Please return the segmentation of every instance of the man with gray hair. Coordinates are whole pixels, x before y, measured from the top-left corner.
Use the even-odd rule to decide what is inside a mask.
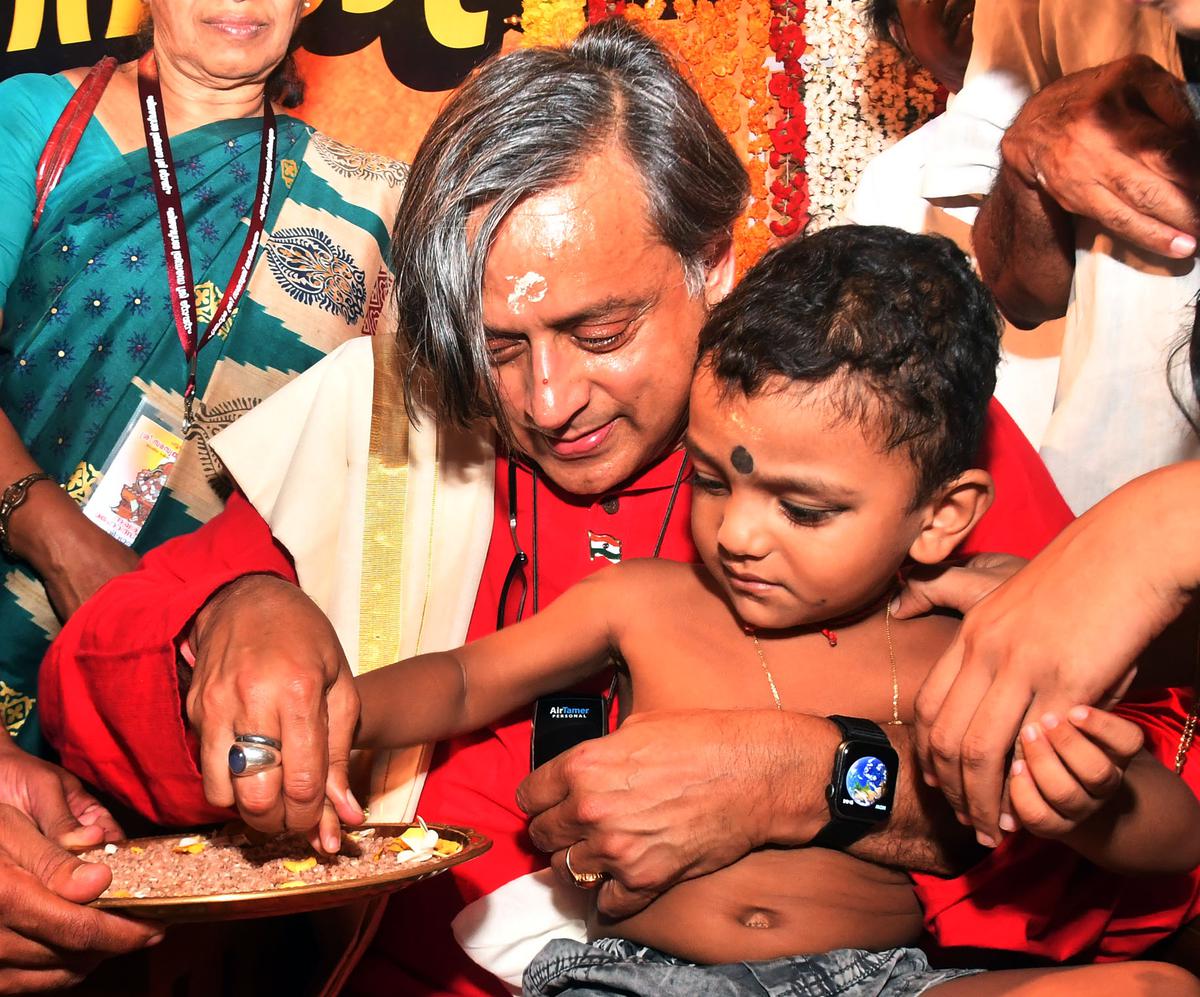
[[[591,26],[566,49],[524,50],[488,63],[452,98],[431,128],[413,165],[395,232],[397,336],[348,344],[222,436],[218,448],[239,488],[224,513],[198,532],[150,553],[138,570],[111,583],[75,615],[43,666],[43,723],[66,763],[161,823],[179,824],[224,818],[232,805],[256,828],[309,830],[327,851],[338,847],[337,819],[362,820],[346,771],[358,704],[350,675],[416,652],[455,646],[532,613],[590,572],[632,556],[696,559],[690,538],[687,460],[680,447],[700,325],[734,280],[732,230],[747,197],[746,171],[703,103],[655,44],[622,21]],[[449,921],[464,904],[546,864],[540,845],[569,883],[601,886],[602,909],[628,912],[673,883],[719,868],[766,841],[804,844],[829,818],[823,793],[840,735],[831,721],[799,713],[719,711],[644,718],[529,773],[530,723],[527,714],[439,747],[421,791],[426,758],[393,755],[372,761],[368,789],[372,820],[402,819],[419,798],[423,817],[478,827],[495,841],[491,853],[393,903],[351,989],[355,993],[500,993],[496,980],[467,963],[450,934]],[[987,452],[1002,497],[976,534],[974,547],[1032,554],[1067,518],[1044,470],[1008,417],[995,408]],[[853,846],[876,860],[937,872],[953,868],[952,847],[928,829],[947,823],[907,768],[890,828]],[[278,763],[232,779],[227,762],[231,740],[247,733],[281,743]],[[897,729],[897,748],[908,752],[907,730]]]

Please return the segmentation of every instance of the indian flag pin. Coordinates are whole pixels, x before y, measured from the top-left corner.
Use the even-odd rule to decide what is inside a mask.
[[[602,557],[612,563],[619,563],[621,559],[621,540],[610,535],[589,531],[589,552],[590,560],[595,560]]]

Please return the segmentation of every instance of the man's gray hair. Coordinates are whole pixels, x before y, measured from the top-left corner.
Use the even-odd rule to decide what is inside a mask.
[[[711,114],[658,45],[624,20],[613,18],[587,28],[566,48],[528,49],[490,59],[455,93],[430,128],[415,158],[394,228],[393,247],[400,348],[410,413],[416,402],[440,419],[463,426],[482,416],[494,416],[504,426],[482,321],[482,284],[487,253],[504,218],[523,198],[546,192],[577,177],[587,157],[614,142],[623,150],[644,182],[652,222],[663,243],[679,254],[690,293],[700,293],[707,270],[725,250],[748,193],[748,176],[739,158]],[[487,209],[474,224],[470,217],[481,205]]]

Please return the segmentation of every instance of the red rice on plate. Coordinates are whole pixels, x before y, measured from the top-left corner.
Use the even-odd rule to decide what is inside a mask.
[[[372,827],[344,833],[342,852],[333,856],[317,856],[305,840],[295,834],[253,844],[242,834],[213,833],[172,838],[141,839],[95,848],[81,854],[80,858],[106,864],[113,870],[113,881],[103,898],[156,898],[209,896],[274,890],[369,878],[394,870],[399,865],[423,865],[462,850],[460,843],[438,838],[435,831],[413,826],[400,835],[377,834]]]

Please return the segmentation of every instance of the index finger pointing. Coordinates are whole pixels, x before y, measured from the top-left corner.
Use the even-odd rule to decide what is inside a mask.
[[[324,690],[316,698],[308,697],[286,705],[281,717],[283,730],[283,799],[286,816],[286,826],[291,830],[306,831],[316,826],[322,818],[328,772],[328,724]]]

